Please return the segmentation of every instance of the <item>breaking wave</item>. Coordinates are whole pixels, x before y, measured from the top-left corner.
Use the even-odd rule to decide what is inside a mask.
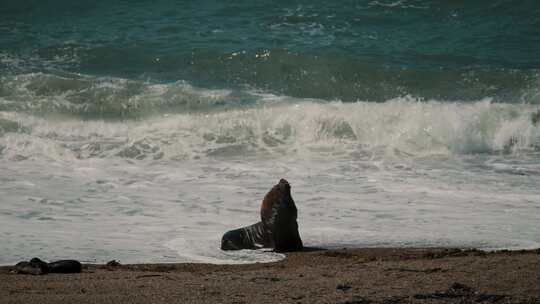
[[[185,161],[207,157],[243,157],[261,154],[306,154],[325,154],[364,157],[403,155],[419,156],[438,154],[509,153],[537,153],[540,149],[540,128],[537,124],[538,106],[519,104],[496,104],[487,99],[473,103],[421,102],[409,97],[393,99],[383,103],[360,102],[352,103],[333,102],[329,103],[269,95],[260,95],[266,101],[261,106],[208,112],[193,112],[157,115],[135,120],[82,120],[78,118],[41,117],[35,115],[4,111],[0,113],[0,154],[4,159],[19,160],[38,158],[49,158],[63,160],[73,160],[95,158],[123,158],[133,160],[159,160],[164,159]]]

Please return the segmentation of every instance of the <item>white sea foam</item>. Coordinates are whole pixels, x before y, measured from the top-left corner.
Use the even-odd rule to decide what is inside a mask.
[[[419,102],[406,98],[401,98],[382,103],[371,103],[361,102],[350,104],[336,103],[324,104],[307,101],[255,108],[208,113],[192,113],[163,115],[141,120],[117,122],[95,121],[84,121],[76,119],[48,119],[12,112],[0,112],[0,118],[5,124],[17,125],[19,129],[7,131],[0,139],[0,144],[3,148],[2,157],[8,159],[50,157],[55,159],[108,158],[118,157],[138,159],[181,159],[261,153],[298,155],[328,153],[335,155],[348,155],[362,153],[382,153],[386,156],[405,154],[418,156],[440,154],[515,153],[537,149],[540,142],[540,128],[532,124],[531,115],[539,107],[523,105],[493,104],[488,100],[469,104],[461,103]]]
[[[217,112],[173,114],[138,120],[112,121],[47,118],[12,112],[0,112],[0,219],[2,223],[0,263],[5,264],[35,256],[51,259],[68,258],[102,262],[117,258],[124,262],[182,262],[238,263],[272,261],[283,257],[267,251],[220,252],[218,243],[223,232],[259,221],[259,200],[282,176],[290,181],[299,211],[300,232],[307,246],[447,246],[492,248],[528,248],[540,246],[539,231],[540,172],[538,165],[539,127],[532,124],[529,117],[538,107],[526,105],[494,104],[486,100],[471,104],[431,102],[419,103],[406,98],[381,103],[327,104],[293,99],[261,107]]]

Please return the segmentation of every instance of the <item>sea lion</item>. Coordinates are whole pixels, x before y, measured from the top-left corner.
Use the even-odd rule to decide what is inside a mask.
[[[270,240],[273,241],[272,247],[277,251],[286,251],[301,250],[303,246],[298,230],[297,217],[297,209],[291,195],[291,186],[285,179],[281,179],[278,184],[273,187],[265,196],[261,205],[261,219],[264,227],[269,236]]]
[[[258,223],[248,226],[226,232],[223,236],[221,242],[221,250],[228,250],[253,249],[267,248],[271,247],[272,242],[269,238],[269,236],[264,229],[263,223],[259,221]]]
[[[79,261],[73,260],[61,260],[49,263],[46,262],[38,258],[34,258],[29,261],[18,262],[15,266],[15,272],[21,274],[25,274],[40,275],[50,273],[78,273],[82,271],[82,265]]]
[[[48,262],[49,273],[80,273],[82,270],[82,265],[79,261],[73,260],[61,260],[49,263]]]
[[[261,222],[245,227],[229,231],[224,234],[222,238],[221,245],[222,250],[256,249],[261,248],[273,248],[278,252],[301,250],[303,246],[298,230],[297,217],[297,209],[291,195],[290,185],[285,179],[281,179],[265,196],[261,205]]]
[[[20,262],[15,265],[15,272],[21,274],[27,274],[38,275],[47,274],[49,271],[48,264],[40,259],[38,258],[34,258],[29,261],[24,261]]]

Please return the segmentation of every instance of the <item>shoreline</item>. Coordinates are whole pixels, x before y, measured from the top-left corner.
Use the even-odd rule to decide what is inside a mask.
[[[52,274],[37,276],[10,273],[12,266],[0,266],[0,298],[2,303],[175,303],[381,303],[389,304],[414,303],[540,303],[540,249],[528,250],[502,250],[490,252],[473,249],[431,248],[352,248],[325,250],[312,249],[300,252],[287,253],[286,258],[278,262],[231,265],[188,263],[106,265],[100,264],[84,264],[82,274]]]

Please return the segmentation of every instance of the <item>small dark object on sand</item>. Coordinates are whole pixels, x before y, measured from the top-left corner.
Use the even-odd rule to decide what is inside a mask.
[[[450,286],[445,292],[438,292],[422,294],[418,294],[414,295],[415,299],[453,299],[460,298],[462,303],[464,299],[470,300],[474,300],[476,302],[488,302],[493,303],[503,299],[507,297],[506,295],[494,294],[490,294],[478,293],[472,288],[464,284],[457,282],[453,282]]]
[[[448,291],[449,293],[458,294],[469,294],[474,292],[473,288],[470,287],[464,284],[458,282],[454,282],[449,288]]]
[[[338,302],[338,304],[368,304],[372,302],[371,300],[360,296],[353,296],[351,300],[344,301],[342,302]]]
[[[285,179],[281,179],[265,196],[261,205],[261,222],[248,226],[226,232],[222,237],[221,246],[222,250],[256,249],[261,248],[273,248],[278,252],[294,251],[303,249],[303,244],[298,231],[297,214],[297,209],[291,195],[290,185]]]
[[[338,284],[336,288],[338,290],[346,291],[352,288],[353,287],[349,284]]]
[[[20,262],[15,265],[14,271],[19,274],[25,274],[40,275],[50,273],[80,273],[82,270],[82,266],[80,262],[75,260],[61,260],[49,263],[46,262],[38,258],[34,258],[29,261]]]
[[[119,261],[115,260],[112,260],[108,262],[107,261],[106,266],[112,267],[116,267],[121,265]]]

